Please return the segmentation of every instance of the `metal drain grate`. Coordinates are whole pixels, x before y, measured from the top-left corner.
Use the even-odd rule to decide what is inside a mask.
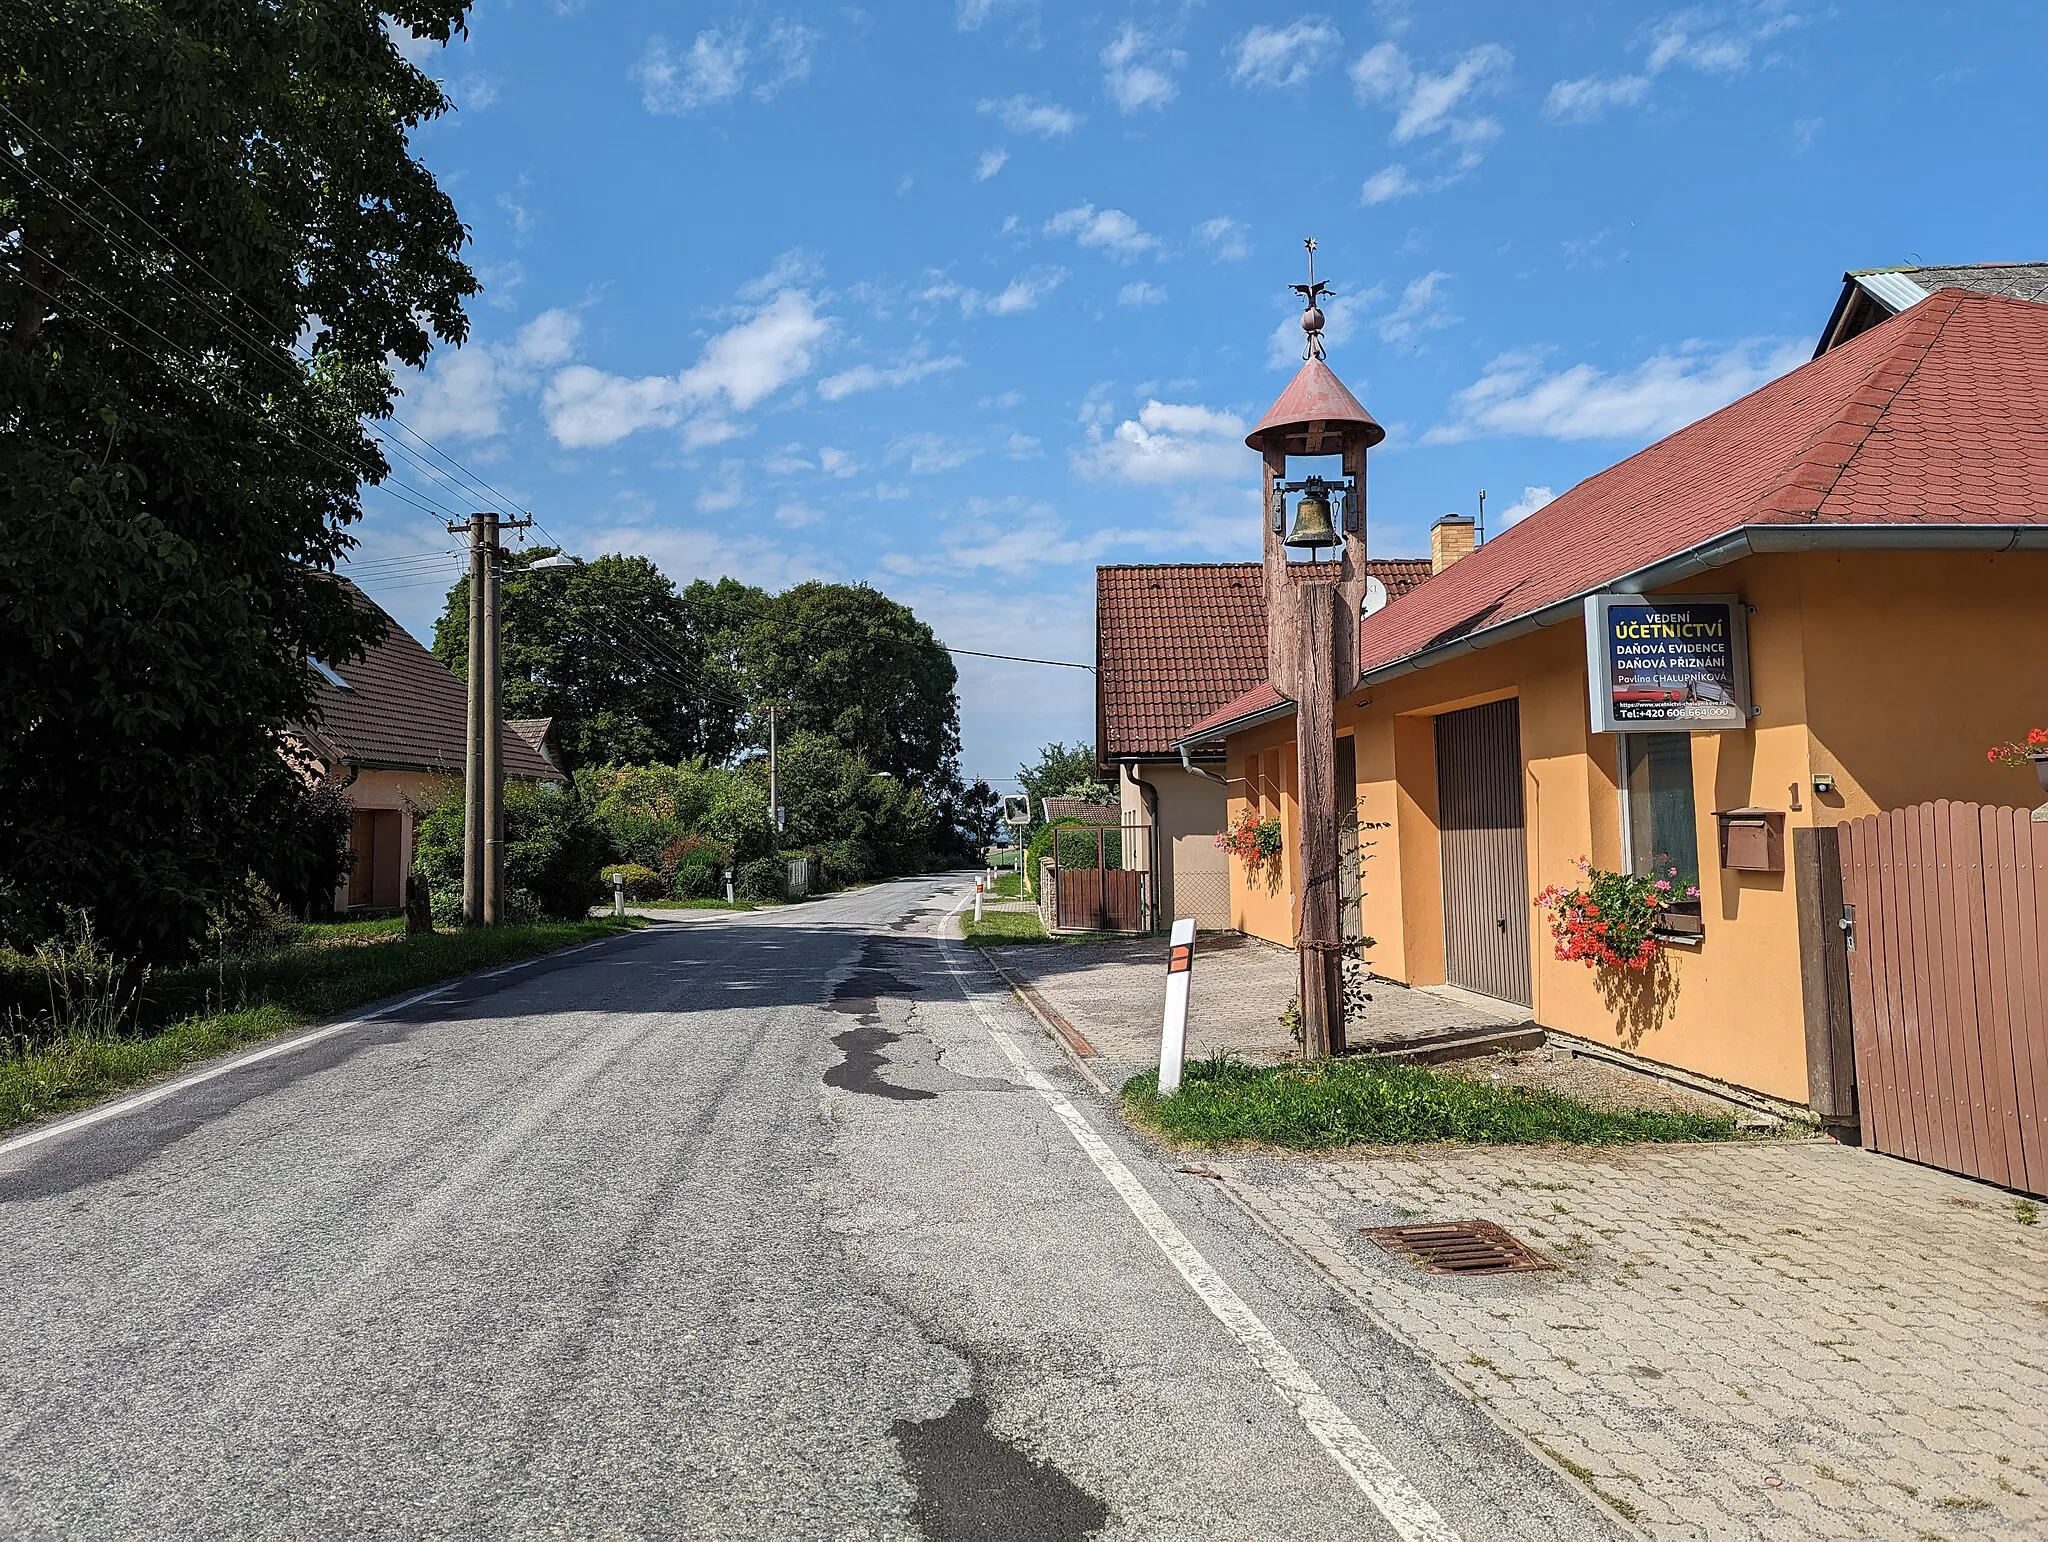
[[[1387,1251],[1404,1256],[1433,1273],[1459,1275],[1491,1275],[1552,1269],[1557,1267],[1497,1225],[1483,1220],[1434,1224],[1363,1228],[1363,1234]]]

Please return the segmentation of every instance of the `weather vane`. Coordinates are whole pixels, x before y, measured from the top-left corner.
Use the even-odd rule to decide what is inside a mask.
[[[1314,255],[1317,249],[1317,242],[1312,236],[1304,239],[1308,265],[1308,283],[1290,285],[1292,290],[1303,297],[1306,309],[1300,323],[1306,335],[1305,359],[1323,359],[1325,355],[1321,333],[1326,320],[1318,303],[1320,297],[1328,291],[1328,284],[1315,280],[1314,269]]]

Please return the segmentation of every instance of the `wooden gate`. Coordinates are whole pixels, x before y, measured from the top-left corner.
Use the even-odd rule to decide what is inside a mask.
[[[1942,801],[1853,820],[1838,827],[1856,1083],[1865,1144],[1877,1150],[2036,1194],[2048,1194],[2048,970],[2048,824],[2034,823],[2029,810]]]
[[[1062,841],[1057,837],[1053,844],[1055,859],[1055,926],[1061,930],[1135,933],[1143,929],[1143,873],[1122,869],[1122,841],[1130,832],[1119,832],[1118,866],[1111,866],[1108,856],[1106,827],[1094,829],[1095,866],[1067,866],[1059,861]]]
[[[1509,699],[1440,715],[1435,720],[1446,971],[1447,982],[1526,1007],[1532,1002],[1526,846],[1517,700]]]

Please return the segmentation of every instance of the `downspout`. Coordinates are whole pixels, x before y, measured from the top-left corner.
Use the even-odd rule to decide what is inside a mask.
[[[1148,868],[1152,881],[1151,901],[1153,929],[1157,929],[1159,902],[1160,851],[1158,819],[1158,788],[1138,774],[1135,762],[1124,762],[1124,772],[1140,790],[1145,806],[1149,827],[1148,850]]]
[[[1214,773],[1197,767],[1192,764],[1188,747],[1184,743],[1177,746],[1183,771],[1191,775],[1215,781],[1228,787],[1228,777],[1217,777]]]

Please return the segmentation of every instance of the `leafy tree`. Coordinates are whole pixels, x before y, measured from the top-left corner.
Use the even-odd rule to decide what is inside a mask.
[[[733,748],[741,709],[739,694],[709,668],[700,611],[644,556],[610,555],[567,569],[526,572],[532,563],[556,551],[542,546],[511,556],[500,590],[501,651],[508,716],[555,718],[557,741],[572,768],[603,763],[676,762],[703,754],[722,759]],[[469,584],[466,576],[453,587],[435,630],[434,652],[460,676],[467,671]]]
[[[1032,831],[1043,825],[1043,800],[1048,797],[1076,797],[1113,804],[1119,798],[1116,788],[1100,780],[1093,748],[1084,744],[1066,745],[1056,742],[1041,747],[1036,763],[1018,767],[1018,778],[1029,799]]]
[[[826,858],[833,877],[843,880],[921,872],[929,865],[943,830],[935,805],[925,792],[897,777],[874,773],[864,759],[842,748],[829,735],[800,731],[783,747],[778,764],[778,789],[789,815],[784,840],[792,847],[817,847]],[[758,761],[751,768],[758,777],[766,770]]]
[[[747,630],[739,650],[739,665],[757,700],[784,701],[783,722],[787,728],[827,735],[869,767],[935,790],[957,782],[959,731],[956,671],[949,653],[926,625],[906,607],[867,586],[809,582],[770,599]]]
[[[436,336],[459,341],[474,280],[458,256],[466,236],[451,203],[410,151],[408,132],[448,108],[440,88],[397,53],[385,19],[442,41],[463,27],[468,0],[306,0],[254,7],[237,0],[0,0],[0,480],[0,871],[9,875],[1,926],[18,937],[51,934],[65,905],[83,907],[115,946],[140,956],[177,956],[203,932],[208,908],[278,856],[265,848],[305,824],[274,812],[294,791],[280,754],[286,730],[314,710],[309,654],[337,664],[355,656],[379,625],[321,572],[346,552],[360,487],[388,470],[363,421],[389,414],[392,360],[420,365]]]

